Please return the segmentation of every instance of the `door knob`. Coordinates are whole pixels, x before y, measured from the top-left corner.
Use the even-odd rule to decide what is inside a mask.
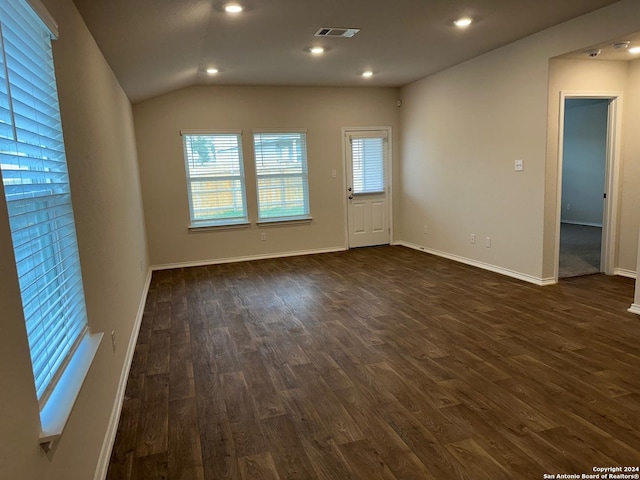
[[[354,198],[352,194],[350,194],[348,198],[351,200]]]

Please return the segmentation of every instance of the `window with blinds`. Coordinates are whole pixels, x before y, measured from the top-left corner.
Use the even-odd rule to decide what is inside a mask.
[[[51,45],[51,33],[24,0],[0,0],[0,164],[29,344],[38,400],[43,405],[88,327],[79,258],[58,102]]]
[[[352,138],[352,158],[353,180],[353,194],[382,193],[385,191],[386,138]]]
[[[241,133],[196,133],[182,132],[187,177],[191,222],[192,226],[209,226],[247,223],[246,197],[245,193],[241,138]]]
[[[258,216],[261,221],[267,220],[305,218],[309,216],[308,181],[306,143],[306,133],[301,132],[287,133],[253,133],[254,143],[258,200]]]

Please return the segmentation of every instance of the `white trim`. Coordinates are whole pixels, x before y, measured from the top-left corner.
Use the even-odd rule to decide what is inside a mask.
[[[309,215],[305,216],[285,217],[277,217],[270,219],[265,219],[256,221],[256,226],[260,228],[260,227],[273,226],[278,226],[302,224],[309,224],[313,221],[313,217]]]
[[[39,436],[39,442],[44,450],[48,451],[54,443],[62,434],[81,389],[103,337],[103,333],[92,334],[87,331],[83,337],[48,399],[40,412],[41,432]]]
[[[640,304],[635,304],[634,302],[628,310],[628,312],[640,315]]]
[[[40,0],[26,0],[29,5],[51,33],[53,39],[57,39],[59,35],[58,25],[55,19],[44,5]]]
[[[574,225],[587,226],[598,227],[602,228],[603,227],[602,223],[590,222],[578,221],[566,220],[562,220],[561,218],[561,223]]]
[[[309,255],[327,253],[333,253],[348,250],[343,246],[339,246],[330,248],[285,252],[277,252],[269,254],[245,256],[239,257],[232,257],[185,262],[154,265],[150,268],[154,271],[178,268],[183,268],[222,264],[259,260],[297,256]]]
[[[309,131],[305,128],[267,128],[265,129],[260,128],[256,129],[251,129],[251,133],[263,134],[274,133],[278,134],[287,133],[306,133]]]
[[[637,273],[634,271],[625,269],[617,268],[615,269],[614,270],[614,275],[620,276],[628,278],[635,279],[637,278]]]
[[[179,133],[181,136],[188,135],[202,135],[213,134],[217,135],[222,134],[238,135],[242,135],[244,131],[240,130],[218,129],[181,129]]]
[[[482,262],[464,257],[424,247],[413,243],[402,241],[397,241],[393,245],[399,245],[458,262],[507,276],[530,283],[541,286],[551,285],[558,282],[552,278],[541,278],[504,268]]]
[[[614,274],[616,235],[617,230],[619,191],[619,173],[621,162],[621,153],[622,107],[623,93],[618,91],[611,92],[583,91],[561,91],[560,92],[560,101],[558,127],[557,187],[556,192],[556,233],[554,259],[554,278],[557,283],[559,275],[561,209],[562,205],[562,177],[564,138],[565,99],[605,99],[610,100],[608,108],[606,165],[605,170],[605,192],[607,196],[605,203],[603,217],[603,231],[601,255],[601,270],[608,275]]]
[[[118,387],[109,421],[107,430],[100,453],[94,476],[94,480],[104,480],[107,474],[118,425],[123,404],[124,396],[136,346],[152,276],[152,271],[149,267],[138,310],[127,349],[124,364],[120,376]]]
[[[243,219],[237,222],[220,223],[216,223],[213,221],[208,222],[204,221],[202,225],[192,224],[187,226],[187,230],[190,232],[197,232],[217,230],[234,230],[248,228],[251,226],[251,222],[247,219]]]

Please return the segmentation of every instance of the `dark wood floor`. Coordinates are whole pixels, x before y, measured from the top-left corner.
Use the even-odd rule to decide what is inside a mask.
[[[338,253],[154,272],[109,469],[108,479],[420,479],[451,480],[542,479],[544,473],[590,474],[594,466],[640,466],[640,318],[626,312],[633,298],[633,280],[599,275],[570,279],[555,286],[539,287],[401,247],[378,247]]]

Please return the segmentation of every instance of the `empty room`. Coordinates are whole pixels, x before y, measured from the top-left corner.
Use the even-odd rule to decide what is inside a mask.
[[[636,0],[565,0],[395,1],[191,0],[0,0],[0,165],[4,202],[0,202],[0,480],[233,479],[448,479],[640,478],[640,417],[640,288],[636,283],[640,260],[640,3]]]

